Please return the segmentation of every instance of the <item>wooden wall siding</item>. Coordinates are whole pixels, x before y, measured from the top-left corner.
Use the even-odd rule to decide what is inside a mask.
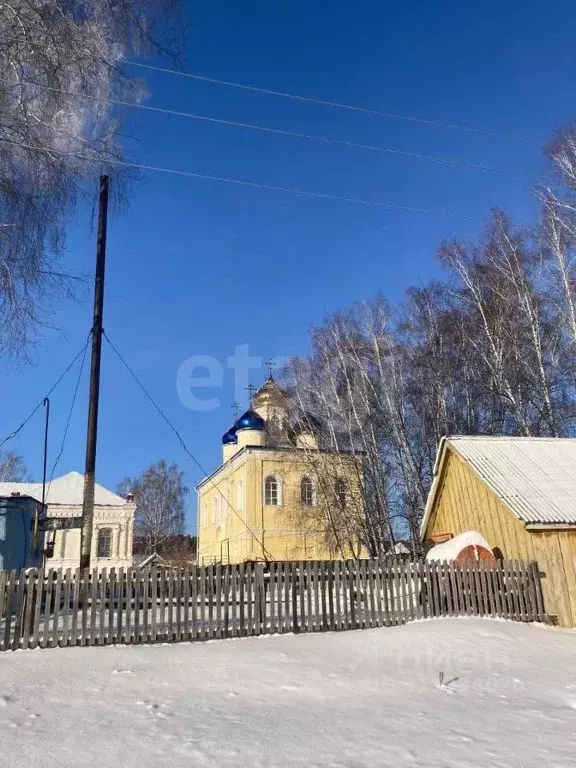
[[[564,626],[576,626],[576,531],[556,531],[552,532],[530,531],[476,474],[472,468],[450,449],[445,463],[435,506],[429,520],[426,536],[436,533],[448,532],[456,535],[468,530],[476,530],[482,533],[492,547],[498,547],[506,559],[536,560],[544,576],[542,586],[549,614],[557,617],[558,623]]]
[[[190,641],[272,633],[333,631],[399,625],[415,619],[464,615],[498,617],[522,621],[542,621],[546,618],[537,563],[514,561],[492,568],[480,563],[468,565],[389,559],[385,560],[274,562],[266,569],[263,564],[221,565],[178,570],[152,569],[142,572],[134,569],[84,572],[67,570],[0,572],[0,650],[15,650],[24,648]]]
[[[445,532],[457,534],[467,530],[477,530],[483,534],[492,547],[498,547],[502,550],[504,558],[532,560],[536,559],[532,534],[525,530],[525,526],[476,474],[470,466],[450,450],[445,464],[437,499],[428,527],[427,534]]]

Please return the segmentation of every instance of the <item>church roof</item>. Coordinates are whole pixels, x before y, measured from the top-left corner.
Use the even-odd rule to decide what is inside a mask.
[[[265,429],[265,420],[260,416],[250,407],[235,423],[233,429],[237,431],[245,429],[261,430]]]
[[[224,445],[237,443],[236,425],[233,425],[222,437],[222,444]]]
[[[269,376],[262,386],[255,392],[254,399],[257,400],[261,395],[266,395],[277,398],[282,400],[286,398],[286,393],[281,389],[272,376]]]
[[[75,471],[66,474],[46,483],[46,503],[51,504],[77,506],[83,504],[84,475]],[[24,496],[30,496],[38,501],[42,501],[42,483],[0,482],[0,496],[10,496],[15,493]],[[95,486],[95,504],[99,506],[122,506],[128,503],[126,499],[96,483]]]

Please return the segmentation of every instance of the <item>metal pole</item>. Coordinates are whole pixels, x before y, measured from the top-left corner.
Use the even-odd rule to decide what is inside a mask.
[[[91,555],[94,511],[94,495],[98,417],[103,319],[105,268],[109,177],[103,174],[100,179],[99,212],[95,280],[94,285],[94,309],[92,331],[92,344],[86,453],[82,521],[80,564],[81,569],[89,569]]]

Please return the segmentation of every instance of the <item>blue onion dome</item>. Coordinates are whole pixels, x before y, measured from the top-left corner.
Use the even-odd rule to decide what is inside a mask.
[[[236,430],[234,426],[233,426],[223,435],[222,440],[222,444],[224,445],[237,443],[237,439]]]
[[[245,429],[260,430],[265,430],[265,420],[257,414],[251,407],[235,422],[233,429],[237,431]]]

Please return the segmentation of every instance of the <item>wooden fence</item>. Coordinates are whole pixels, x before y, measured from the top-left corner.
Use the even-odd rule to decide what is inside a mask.
[[[376,560],[224,565],[175,570],[155,568],[144,571],[130,569],[85,571],[37,570],[0,572],[0,650],[42,647],[188,641],[274,633],[332,631],[398,625],[412,620],[443,616],[491,616],[523,621],[543,621],[545,617],[540,578],[536,563],[504,562],[492,568],[481,562],[469,565],[389,559]]]

